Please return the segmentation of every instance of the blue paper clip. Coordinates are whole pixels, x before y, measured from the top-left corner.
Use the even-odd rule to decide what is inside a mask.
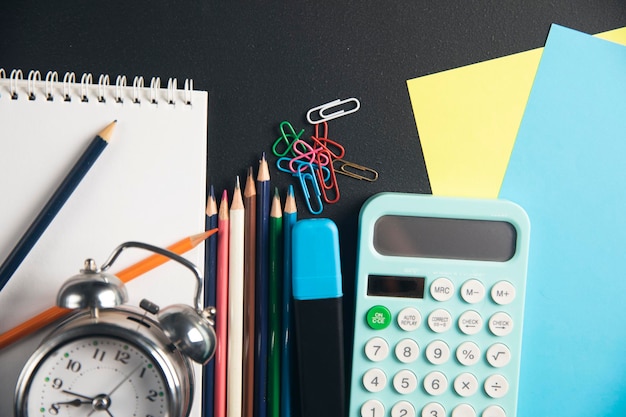
[[[299,177],[299,171],[305,169],[309,166],[311,166],[315,172],[321,170],[323,177],[323,181],[326,182],[330,180],[331,175],[331,171],[328,166],[323,166],[321,167],[317,164],[305,161],[306,160],[298,160],[294,161],[295,169],[294,171],[289,168],[289,164],[292,160],[292,158],[286,157],[280,157],[276,163],[277,169],[283,172],[288,173],[295,177]]]
[[[284,157],[290,152],[295,156],[295,152],[293,149],[294,143],[299,140],[304,131],[303,128],[297,135],[292,125],[288,121],[284,121],[280,123],[279,128],[281,132],[281,136],[277,138],[272,147],[272,150],[275,156],[280,157]],[[276,149],[284,142],[286,148],[284,152],[280,152]],[[291,132],[285,132],[285,125]]]
[[[350,114],[359,110],[360,106],[359,100],[355,98],[349,98],[344,100],[338,99],[313,108],[307,112],[306,117],[309,123],[316,124]],[[350,109],[339,108],[347,103],[354,103],[354,107]],[[311,114],[316,112],[320,118],[312,121]],[[334,112],[326,113],[333,108],[338,108]]]
[[[323,211],[323,206],[321,198],[321,193],[314,171],[312,164],[308,163],[311,172],[306,172],[307,168],[298,171],[298,175],[307,206],[311,214],[319,214]],[[307,185],[307,181],[311,185],[314,195],[311,194]]]

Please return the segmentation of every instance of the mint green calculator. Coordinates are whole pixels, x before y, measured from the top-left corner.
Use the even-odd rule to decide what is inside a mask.
[[[509,201],[438,197],[414,194],[384,193],[370,198],[361,209],[356,284],[355,325],[349,417],[516,417],[530,221],[523,209]]]

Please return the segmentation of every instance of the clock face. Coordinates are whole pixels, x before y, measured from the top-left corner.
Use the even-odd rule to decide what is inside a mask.
[[[165,379],[154,359],[136,346],[124,340],[106,336],[88,336],[65,343],[43,358],[30,380],[27,397],[28,417],[44,417],[57,416],[76,417],[80,416],[107,417],[155,417],[168,415],[170,397]]]

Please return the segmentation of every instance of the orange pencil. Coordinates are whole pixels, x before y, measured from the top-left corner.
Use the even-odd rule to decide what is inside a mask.
[[[53,306],[4,333],[0,337],[0,350],[21,338],[31,334],[69,313],[71,310],[65,309],[57,306]],[[168,261],[170,259],[157,253],[117,273],[116,276],[122,281],[126,283],[160,265]],[[166,248],[170,251],[180,255],[194,248],[218,230],[213,228],[212,230],[199,234],[189,236]]]

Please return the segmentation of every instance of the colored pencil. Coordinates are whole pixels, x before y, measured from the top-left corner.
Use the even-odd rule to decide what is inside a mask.
[[[248,171],[244,192],[245,219],[244,276],[244,340],[243,347],[244,351],[243,364],[244,368],[243,379],[243,417],[254,417],[254,378],[255,336],[255,294],[256,266],[255,262],[256,252],[256,188],[252,166]]]
[[[107,145],[112,136],[117,121],[114,121],[97,134],[61,183],[39,213],[0,267],[0,290],[4,287],[14,273],[60,210]]]
[[[268,327],[268,299],[269,295],[268,276],[268,244],[270,197],[270,179],[268,165],[263,152],[257,176],[257,248],[256,263],[257,267],[256,280],[256,317],[255,321],[256,333],[255,376],[255,404],[254,417],[267,417],[267,403]]]
[[[214,417],[226,417],[227,361],[228,333],[227,329],[228,325],[228,307],[229,241],[229,218],[228,193],[224,189],[221,200],[218,215],[217,256],[216,311],[216,326],[217,342],[215,358]]]
[[[281,292],[283,261],[283,223],[281,203],[278,189],[275,189],[270,211],[269,224],[269,313],[268,366],[268,417],[280,417],[280,364],[281,342]]]
[[[216,285],[217,257],[217,233],[208,238],[205,244],[204,299],[204,307],[216,306]],[[214,389],[215,367],[215,361],[210,361],[202,367],[202,390],[203,394],[202,399],[202,415],[205,417],[212,417],[214,409]],[[210,186],[209,195],[207,199],[206,212],[206,230],[217,228],[217,219],[218,215],[217,210],[217,206],[213,186]]]
[[[72,311],[57,306],[53,306],[6,332],[0,335],[0,349],[1,349],[20,339],[37,331],[70,313]],[[122,282],[126,283],[170,260],[171,259],[158,254],[150,256],[127,268],[115,274]],[[166,248],[177,254],[181,255],[197,246],[210,236],[217,232],[217,228],[209,231],[187,237]]]
[[[292,316],[293,312],[292,299],[292,294],[291,253],[292,229],[297,220],[297,208],[295,199],[293,186],[290,184],[285,203],[283,217],[283,225],[284,239],[283,243],[284,255],[283,281],[282,294],[282,330],[281,341],[282,345],[281,364],[281,393],[280,397],[281,407],[281,417],[291,417],[292,413],[292,409],[296,409],[297,401],[295,397],[298,391],[297,389],[292,389],[291,380],[295,381],[293,360],[294,356],[293,347]]]
[[[228,351],[227,378],[228,382],[227,393],[227,416],[232,417],[242,417],[242,376],[243,368],[242,364],[243,332],[243,290],[244,268],[244,231],[245,211],[242,199],[239,177],[237,177],[236,184],[230,209],[229,274],[229,296],[228,307],[229,311],[228,322]]]

